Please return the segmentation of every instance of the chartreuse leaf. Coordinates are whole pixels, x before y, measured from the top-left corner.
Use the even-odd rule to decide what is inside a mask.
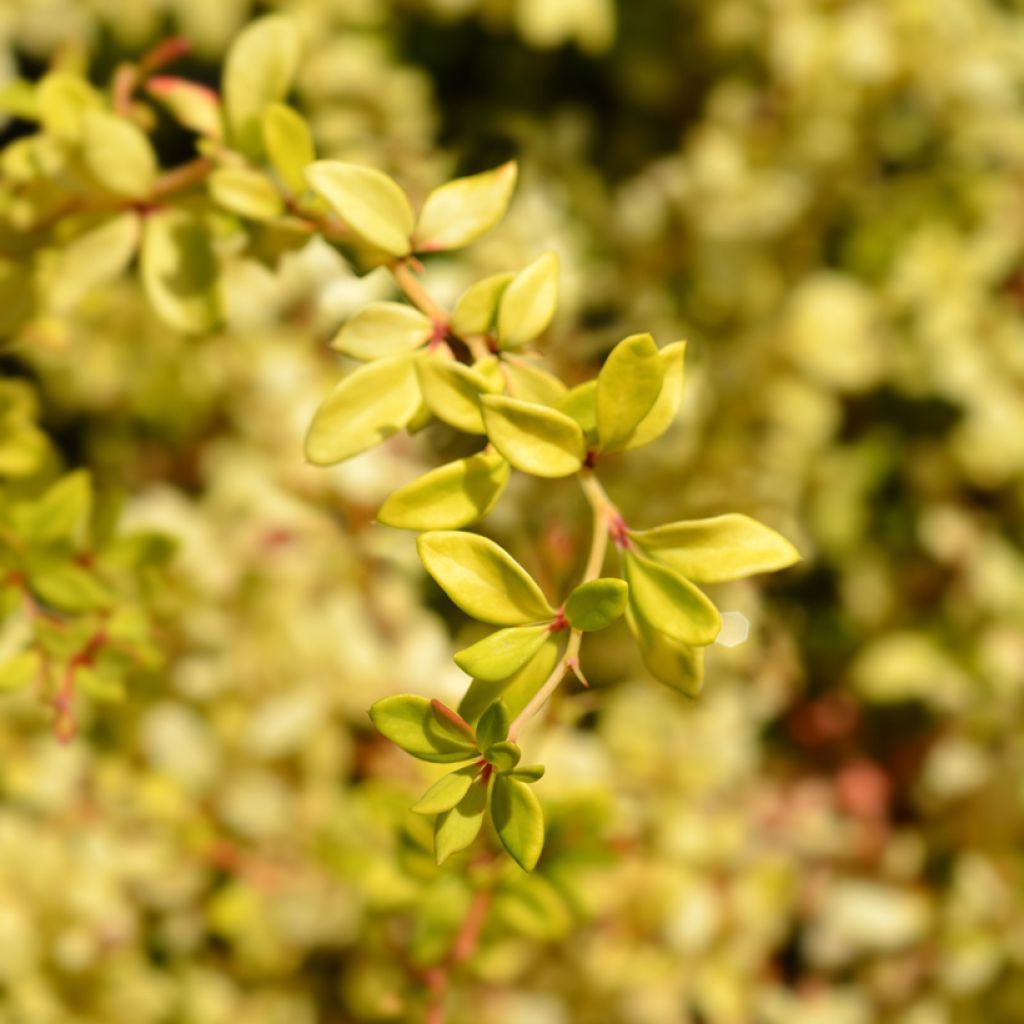
[[[19,689],[38,678],[42,667],[41,657],[38,651],[21,651],[0,663],[0,693],[9,692]]]
[[[512,676],[504,680],[492,681],[474,679],[458,706],[459,713],[469,722],[477,721],[487,706],[499,697],[504,701],[511,715],[515,716],[523,710],[538,691],[555,667],[559,657],[559,642],[556,634],[550,634],[537,654]]]
[[[684,360],[687,342],[681,341],[666,346],[659,354],[664,370],[664,377],[660,392],[650,410],[621,444],[619,450],[631,450],[649,443],[663,434],[673,422],[681,404],[684,376]]]
[[[560,379],[543,369],[516,358],[508,358],[503,361],[504,372],[507,376],[509,396],[526,401],[546,405],[554,406],[564,398],[567,393],[567,388]]]
[[[497,681],[507,679],[522,668],[540,649],[550,634],[548,622],[535,625],[509,627],[493,633],[469,647],[455,654],[454,660],[463,671],[477,679],[488,681]]]
[[[145,88],[149,95],[167,108],[171,115],[180,125],[205,137],[219,141],[223,138],[224,130],[220,98],[216,92],[204,85],[173,76],[154,76],[147,80]]]
[[[415,813],[427,815],[439,814],[451,810],[463,799],[473,782],[480,775],[480,768],[475,763],[458,769],[444,776],[431,786],[411,809]]]
[[[535,782],[542,778],[545,772],[544,766],[540,765],[528,765],[524,766],[518,766],[508,774],[513,778],[529,783]]]
[[[428,195],[418,220],[413,237],[413,246],[417,251],[426,252],[458,248],[466,245],[492,228],[504,215],[516,182],[517,168],[515,161],[511,161],[491,171],[454,180],[436,189]]]
[[[493,388],[487,378],[475,370],[445,356],[437,354],[427,354],[418,359],[416,365],[423,397],[430,409],[437,418],[462,431],[475,434],[483,434],[485,430],[480,402],[481,396],[492,393]]]
[[[83,158],[90,172],[100,185],[118,195],[134,199],[144,198],[151,190],[158,172],[158,161],[149,140],[143,131],[132,122],[102,110],[88,110],[84,115],[82,125]]]
[[[47,558],[30,562],[28,576],[29,588],[47,604],[66,612],[82,612],[98,610],[111,605],[113,598],[111,593],[91,572],[71,561],[61,561]]]
[[[301,196],[308,188],[305,176],[305,168],[315,161],[316,155],[311,131],[307,121],[296,111],[284,103],[275,102],[266,107],[262,115],[261,124],[263,147],[271,164],[284,186],[293,197]]]
[[[93,668],[84,665],[76,671],[75,682],[77,690],[95,702],[104,703],[117,703],[123,700],[125,696],[124,681],[99,672]]]
[[[214,329],[220,318],[220,300],[218,284],[218,268],[209,232],[202,218],[183,209],[167,208],[152,214],[145,219],[141,257],[141,276],[146,293],[156,312],[172,327],[188,333],[201,333]]]
[[[571,389],[557,402],[556,408],[574,420],[579,425],[585,436],[596,440],[597,432],[596,393],[597,380],[590,380]]]
[[[98,92],[83,78],[63,72],[51,72],[41,80],[37,92],[40,121],[47,133],[71,141],[80,140],[85,114],[89,111],[102,109],[104,103]]]
[[[472,285],[459,298],[452,312],[450,320],[450,328],[458,337],[465,338],[477,335],[486,335],[490,333],[496,321],[500,300],[507,286],[515,277],[514,272],[503,272],[485,278]]]
[[[608,578],[598,578],[582,584],[573,591],[567,601],[564,609],[566,617],[573,628],[583,631],[593,631],[605,628],[621,616],[626,607],[628,590],[627,584],[622,579]]]
[[[494,779],[491,794],[491,815],[497,835],[506,850],[523,870],[532,871],[540,857],[544,842],[544,828],[543,813],[539,802],[526,783],[507,775],[498,775]]]
[[[388,697],[376,702],[371,708],[369,714],[374,725],[381,734],[411,755],[421,760],[438,763],[448,763],[468,760],[476,754],[476,748],[471,734],[458,726],[425,698],[413,695],[401,694]]]
[[[411,252],[409,238],[414,226],[414,215],[405,194],[395,181],[385,174],[373,168],[335,161],[316,161],[305,170],[306,178],[311,187],[329,203],[356,235],[387,254],[398,257]]]
[[[655,629],[631,609],[627,608],[626,617],[629,627],[637,642],[644,665],[654,678],[671,688],[689,697],[696,697],[702,689],[704,677],[704,648],[677,643]]]
[[[47,490],[42,497],[35,502],[30,511],[27,533],[28,539],[37,543],[53,543],[59,541],[71,541],[84,527],[90,513],[92,501],[92,489],[91,480],[87,472],[80,470],[67,475]]]
[[[551,478],[566,476],[576,472],[581,468],[586,449],[583,435],[577,423],[565,414],[546,406],[498,395],[488,395],[481,399],[484,423],[488,437],[501,454],[517,469],[536,476]]]
[[[681,643],[702,646],[713,642],[721,628],[721,621],[718,611],[708,598],[695,586],[672,570],[630,549],[623,553],[626,579],[629,585],[629,599],[640,616],[654,628]]]
[[[498,699],[489,705],[481,717],[476,727],[477,744],[480,750],[485,752],[490,747],[506,739],[511,721],[507,707],[502,700]]]
[[[271,103],[284,99],[291,87],[299,58],[299,37],[291,20],[283,16],[271,16],[262,18],[250,24],[240,33],[227,54],[223,82],[224,103],[232,140],[248,156],[260,156],[261,141],[261,119],[264,109]]]
[[[660,393],[664,377],[664,368],[655,342],[649,334],[630,336],[617,344],[612,350],[598,375],[596,389],[596,410],[597,426],[602,452],[613,452],[621,449],[639,424],[649,412]]]
[[[404,427],[416,412],[420,402],[420,393],[412,358],[399,356],[364,365],[343,378],[317,410],[305,439],[305,453],[310,462],[319,465],[331,465],[345,460],[382,442]]]
[[[452,531],[437,531],[420,535],[417,542],[420,557],[426,569],[453,602],[474,618],[497,625],[516,625],[550,619],[555,615],[539,587],[522,566],[492,540],[475,534]]]
[[[488,745],[483,752],[486,759],[498,772],[507,773],[515,769],[521,759],[521,751],[516,743],[506,740]]]
[[[642,531],[631,532],[630,538],[648,554],[688,578],[697,582],[709,583],[733,580],[764,572],[786,568],[800,560],[800,555],[792,544],[777,532],[755,520],[742,514],[728,514],[716,517],[673,523]]]
[[[486,380],[493,393],[499,393],[505,388],[505,378],[501,361],[495,355],[488,355],[474,362],[472,368]]]
[[[46,291],[48,305],[54,312],[69,313],[81,300],[96,288],[114,280],[122,275],[137,250],[141,234],[141,219],[133,210],[111,218],[63,245],[58,251]]]
[[[558,289],[558,258],[552,251],[544,254],[517,274],[504,290],[499,306],[497,321],[497,337],[502,347],[512,348],[519,347],[534,339],[548,327],[556,309]]]
[[[344,325],[332,343],[334,349],[359,360],[367,361],[414,350],[429,340],[433,333],[433,322],[418,310],[406,304],[395,302],[373,302],[360,310]]]
[[[284,209],[283,201],[275,185],[265,174],[249,168],[237,167],[224,167],[213,172],[208,179],[208,189],[216,203],[225,209],[242,217],[257,221],[270,221],[281,215]]]
[[[454,808],[438,816],[435,825],[434,835],[436,860],[438,865],[443,864],[451,855],[467,848],[478,835],[483,823],[487,802],[487,788],[479,783],[471,785],[467,793]]]
[[[510,466],[497,452],[487,451],[437,468],[392,493],[379,510],[377,518],[380,523],[397,528],[421,530],[454,530],[468,525],[486,515],[500,497],[510,476]]]

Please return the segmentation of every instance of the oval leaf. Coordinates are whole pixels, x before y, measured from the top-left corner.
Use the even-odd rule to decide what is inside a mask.
[[[429,340],[433,333],[433,323],[423,313],[408,305],[396,302],[373,302],[356,313],[342,328],[332,343],[334,349],[354,358],[366,361],[414,350]]]
[[[795,547],[780,534],[750,517],[740,514],[728,514],[716,517],[667,524],[649,530],[632,532],[630,536],[644,551],[686,577],[697,582],[710,583],[735,580],[759,573],[778,570],[795,564],[801,557]]]
[[[628,590],[627,584],[622,579],[608,578],[600,578],[583,583],[573,591],[565,605],[565,615],[572,627],[582,631],[593,631],[605,628],[621,616],[626,607]]]
[[[559,658],[560,645],[557,634],[549,634],[537,654],[524,666],[508,679],[496,681],[473,680],[458,707],[459,712],[468,722],[476,721],[490,704],[500,697],[506,705],[511,716],[518,715],[533,698],[554,669]]]
[[[506,850],[523,870],[531,872],[538,862],[544,844],[544,826],[543,813],[539,802],[527,784],[509,776],[497,775],[494,780],[491,796],[491,815],[497,835]]]
[[[118,195],[134,199],[141,199],[148,195],[157,177],[158,163],[149,139],[139,127],[123,118],[100,110],[89,110],[84,114],[82,139],[84,160],[90,172],[100,185]]]
[[[469,760],[475,754],[475,745],[469,735],[436,710],[430,701],[420,696],[401,694],[382,699],[371,707],[369,714],[374,725],[383,736],[411,755],[421,760],[437,763],[447,763]]]
[[[504,272],[487,277],[477,282],[464,292],[457,302],[450,318],[450,328],[458,337],[465,338],[477,335],[486,335],[490,333],[496,321],[500,300],[507,286],[515,277],[514,272]]]
[[[259,221],[270,221],[281,215],[284,208],[282,199],[273,182],[265,175],[257,171],[245,168],[227,167],[213,172],[208,179],[208,188],[213,199],[223,208],[244,218]]]
[[[517,166],[513,160],[493,170],[454,180],[430,192],[424,204],[414,233],[414,249],[425,252],[452,249],[466,245],[492,228],[504,215],[516,182]]]
[[[473,523],[487,514],[503,492],[510,475],[510,465],[496,452],[485,452],[441,466],[396,491],[384,503],[376,516],[379,522],[397,528],[421,530],[455,530]]]
[[[721,621],[718,611],[709,599],[690,582],[666,567],[634,552],[626,551],[624,559],[626,576],[629,586],[629,598],[641,617],[657,630],[680,643],[702,646],[713,642],[721,628]]]
[[[199,134],[218,141],[223,138],[223,122],[220,99],[217,93],[208,87],[188,80],[171,76],[155,76],[148,79],[145,86],[146,92],[165,107],[176,121],[184,127]]]
[[[507,380],[509,396],[526,401],[545,405],[556,406],[567,394],[567,388],[560,379],[547,371],[517,358],[507,358],[502,361]]]
[[[417,369],[424,399],[430,409],[437,418],[462,431],[475,434],[483,434],[485,430],[480,402],[481,396],[492,393],[492,385],[482,374],[454,360],[438,355],[426,355],[417,361]]]
[[[520,564],[492,540],[479,535],[454,531],[440,531],[422,534],[417,542],[420,557],[426,569],[453,602],[474,618],[497,625],[517,625],[551,619],[555,614],[539,587]]]
[[[442,814],[436,819],[434,836],[436,860],[438,865],[443,864],[450,856],[467,848],[474,841],[482,826],[486,810],[487,790],[484,785],[479,783],[471,785],[465,796],[453,809]]]
[[[649,443],[662,435],[671,425],[677,415],[682,399],[686,342],[682,341],[668,345],[659,352],[664,371],[663,382],[658,396],[650,410],[621,444],[617,450],[631,450]]]
[[[461,802],[475,779],[480,773],[480,768],[472,763],[445,775],[426,791],[417,803],[411,808],[413,812],[426,815],[432,815],[449,811]]]
[[[631,609],[627,608],[626,617],[628,626],[637,642],[643,663],[654,678],[670,688],[688,697],[695,698],[702,690],[704,678],[704,647],[691,646],[675,642],[653,628]]]
[[[308,190],[304,169],[315,161],[315,150],[310,128],[306,120],[295,110],[283,103],[276,102],[269,105],[263,113],[261,121],[262,140],[264,149],[281,182],[293,197],[299,197]]]
[[[454,659],[459,668],[475,678],[485,681],[497,681],[507,679],[522,668],[540,649],[550,634],[548,623],[535,625],[512,627],[500,630],[455,654]]]
[[[414,215],[405,194],[395,181],[380,171],[364,166],[334,161],[316,161],[305,170],[306,178],[311,187],[329,203],[356,235],[377,248],[393,256],[404,256],[410,252],[409,236],[414,226]]]
[[[581,468],[586,449],[583,434],[578,424],[565,414],[545,406],[503,396],[484,396],[481,400],[484,423],[488,437],[505,458],[516,468],[536,476],[551,478],[566,476],[576,472]]]
[[[609,452],[620,450],[628,441],[636,428],[652,408],[661,391],[664,377],[664,368],[655,342],[649,334],[629,336],[612,349],[598,376],[596,388],[596,409],[597,427],[602,451]]]
[[[341,380],[316,412],[305,440],[305,452],[308,460],[318,465],[330,465],[340,462],[377,445],[403,428],[417,411],[421,399],[413,363],[408,357],[396,357],[362,366]]]
[[[597,432],[596,393],[597,379],[582,383],[571,389],[557,404],[557,409],[567,415],[578,423],[586,438],[596,440]]]
[[[552,252],[547,252],[517,274],[504,291],[499,307],[497,322],[497,335],[502,347],[519,347],[534,339],[546,329],[553,318],[557,303],[558,285],[558,257]]]

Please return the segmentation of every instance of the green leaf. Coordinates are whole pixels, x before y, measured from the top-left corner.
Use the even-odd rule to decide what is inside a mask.
[[[338,463],[377,445],[403,428],[417,411],[420,401],[420,393],[413,362],[409,357],[399,356],[364,365],[343,378],[317,410],[305,439],[305,453],[310,462],[324,466]]]
[[[532,783],[537,781],[542,778],[545,772],[544,766],[540,765],[530,765],[524,766],[520,765],[508,773],[510,777],[528,783]]]
[[[498,625],[518,625],[552,618],[554,613],[537,584],[519,563],[493,541],[479,535],[454,531],[440,531],[421,534],[417,542],[420,557],[428,572],[456,605],[476,619]]]
[[[470,722],[477,721],[487,706],[500,697],[504,701],[512,716],[519,714],[536,694],[554,669],[559,658],[560,644],[556,634],[550,634],[534,658],[508,679],[495,681],[473,680],[458,707],[459,713]]]
[[[626,607],[628,591],[627,585],[622,579],[608,578],[600,578],[583,583],[572,592],[565,606],[565,615],[572,627],[585,632],[603,629],[612,623],[622,615]]]
[[[329,203],[356,235],[387,254],[398,257],[407,255],[411,251],[409,238],[414,226],[414,216],[405,193],[389,176],[373,168],[335,161],[316,161],[305,170],[306,178],[311,187]]]
[[[501,298],[508,285],[515,277],[514,272],[503,272],[484,278],[468,288],[458,300],[450,318],[450,328],[460,338],[489,334],[494,326]]]
[[[81,137],[84,118],[87,112],[102,109],[104,103],[98,92],[83,78],[63,72],[51,72],[41,80],[37,92],[40,120],[46,132],[57,137],[71,141],[78,141]]]
[[[29,684],[39,677],[42,665],[41,657],[38,651],[31,650],[17,653],[0,664],[0,693],[12,692]]]
[[[503,372],[502,364],[498,357],[493,355],[488,355],[474,362],[472,366],[473,370],[486,380],[492,393],[501,393],[505,387],[505,376]]]
[[[556,408],[576,422],[587,438],[596,440],[597,432],[596,393],[597,383],[596,379],[576,386],[558,401]]]
[[[505,358],[502,363],[508,380],[508,396],[538,404],[556,406],[567,394],[567,388],[559,378],[539,367],[530,364],[519,358]]]
[[[76,689],[92,700],[99,703],[117,703],[123,700],[125,696],[125,689],[122,681],[99,673],[94,669],[87,666],[77,668],[75,675],[75,681]]]
[[[539,802],[527,784],[509,776],[497,775],[494,780],[491,796],[491,815],[498,837],[506,850],[523,870],[532,871],[540,857],[544,842],[544,828],[543,813]]]
[[[497,453],[488,451],[441,466],[392,493],[379,510],[377,518],[382,524],[403,529],[428,530],[453,530],[469,525],[486,515],[498,500],[510,476],[510,465]]]
[[[204,85],[184,79],[171,76],[155,76],[148,79],[145,86],[146,92],[165,107],[176,121],[185,128],[216,141],[222,140],[224,132],[220,98],[215,91]]]
[[[704,648],[677,643],[652,627],[631,609],[627,607],[626,620],[637,642],[643,663],[654,678],[670,688],[688,697],[695,698],[702,690],[704,678]]]
[[[598,375],[596,389],[596,411],[598,434],[603,452],[619,451],[627,444],[636,428],[650,411],[659,395],[664,381],[664,368],[655,342],[649,334],[630,336],[617,344],[612,350]]]
[[[484,423],[488,437],[501,454],[517,469],[536,476],[551,478],[566,476],[576,472],[581,468],[586,449],[583,435],[577,423],[565,414],[549,407],[504,396],[492,395],[481,398]]]
[[[101,110],[90,110],[85,113],[82,124],[83,159],[92,176],[105,188],[118,195],[134,199],[142,199],[150,193],[158,173],[158,161],[148,138],[143,131],[132,122]]]
[[[80,301],[100,286],[118,279],[128,266],[138,247],[141,235],[141,219],[135,212],[130,211],[113,217],[70,241],[58,250],[52,272],[48,277],[46,294],[49,307],[56,313],[70,313]]]
[[[469,760],[477,751],[470,735],[437,710],[430,700],[414,695],[401,694],[388,697],[376,702],[369,711],[373,724],[382,735],[411,755],[421,760],[437,763],[448,763]]]
[[[411,808],[413,812],[425,815],[432,815],[447,812],[460,803],[467,793],[474,781],[480,774],[480,769],[476,763],[458,769],[444,776],[428,789],[416,804]]]
[[[273,182],[263,173],[250,169],[238,167],[226,167],[213,171],[208,180],[208,187],[211,195],[217,204],[229,211],[247,219],[258,221],[270,221],[280,216],[284,210],[283,200]]]
[[[513,742],[505,740],[496,742],[485,747],[483,751],[484,756],[488,763],[492,765],[496,771],[508,774],[519,764],[522,755],[519,746]]]
[[[285,104],[276,102],[270,104],[263,112],[261,124],[263,147],[282,184],[295,199],[302,196],[308,189],[304,169],[315,161],[316,155],[309,123],[296,111]]]
[[[147,297],[160,317],[172,327],[188,333],[204,333],[213,329],[220,320],[219,272],[209,232],[202,218],[182,209],[166,208],[150,215],[145,219],[141,257],[141,275]]]
[[[499,699],[491,703],[480,718],[476,728],[476,736],[478,748],[483,751],[497,743],[504,741],[507,737],[511,719],[507,708],[503,701]]]
[[[261,155],[261,119],[266,106],[285,98],[291,87],[299,60],[299,38],[294,24],[288,17],[278,15],[262,18],[248,25],[238,36],[226,55],[223,82],[224,103],[232,140],[245,155],[256,158]]]
[[[418,359],[416,364],[423,396],[428,406],[437,418],[462,431],[475,434],[483,434],[485,430],[480,402],[481,396],[492,393],[492,385],[482,374],[454,360],[438,354],[428,354]]]
[[[416,251],[426,252],[458,248],[466,245],[491,229],[504,215],[516,182],[517,168],[515,161],[511,161],[491,171],[454,180],[432,191],[426,199],[413,235],[413,244]]]
[[[342,328],[332,343],[334,349],[354,358],[365,361],[412,351],[420,347],[430,339],[434,330],[432,321],[418,310],[406,304],[395,302],[373,302],[356,313]]]
[[[472,844],[481,829],[485,815],[487,800],[487,788],[479,783],[471,786],[468,792],[453,809],[442,814],[436,819],[434,836],[436,860],[438,865],[443,864],[452,854],[462,851]]]
[[[79,470],[69,474],[50,487],[44,495],[33,504],[29,515],[27,536],[30,541],[44,544],[62,541],[71,542],[86,526],[92,503],[92,485],[88,472]]]
[[[558,257],[552,252],[544,254],[517,274],[504,291],[499,307],[497,322],[497,335],[502,347],[519,347],[534,339],[546,329],[553,318],[557,303],[558,285]]]
[[[659,351],[664,370],[663,384],[658,396],[650,410],[618,448],[622,451],[631,450],[647,444],[659,437],[669,428],[677,415],[682,399],[686,342],[680,341],[669,345]]]
[[[105,586],[91,573],[82,567],[70,561],[62,562],[47,560],[29,565],[28,580],[31,590],[48,605],[69,612],[82,612],[98,610],[111,605],[113,597]]]
[[[631,532],[629,537],[652,557],[695,582],[710,583],[735,580],[759,573],[774,571],[793,565],[800,560],[800,555],[792,544],[777,532],[755,520],[742,514],[728,514],[716,517],[671,523],[648,530]]]
[[[629,585],[629,600],[636,608],[640,616],[656,629],[679,643],[702,646],[713,642],[721,628],[721,620],[717,609],[705,595],[686,579],[664,566],[628,549],[623,555],[626,578]]]
[[[510,627],[491,634],[480,641],[455,654],[454,660],[463,671],[475,678],[487,681],[495,681],[507,679],[519,670],[540,650],[550,633],[548,622],[535,625]]]

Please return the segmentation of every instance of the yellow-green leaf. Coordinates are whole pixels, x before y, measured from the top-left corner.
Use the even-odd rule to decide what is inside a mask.
[[[209,232],[203,219],[182,209],[168,208],[151,214],[144,223],[141,263],[142,280],[149,300],[160,317],[173,327],[189,333],[201,333],[213,329],[219,321],[221,307],[218,283],[218,268]]]
[[[800,555],[792,544],[777,532],[750,517],[740,514],[728,514],[716,517],[671,523],[648,530],[631,532],[629,537],[649,555],[691,580],[707,583],[735,580],[759,573],[775,571],[792,565],[800,560]]]
[[[378,512],[377,521],[392,527],[421,530],[454,530],[469,525],[487,514],[503,492],[510,475],[509,463],[496,452],[484,452],[439,467],[392,493]]]
[[[0,693],[11,692],[29,684],[39,677],[42,665],[41,657],[38,651],[31,650],[17,653],[0,663]]]
[[[466,245],[492,228],[504,215],[516,182],[517,168],[513,160],[491,171],[454,180],[436,189],[427,197],[415,228],[413,243],[415,250],[426,252],[458,248]]]
[[[76,539],[85,528],[92,506],[92,486],[89,473],[79,469],[65,476],[48,489],[31,507],[28,517],[26,535],[29,540],[42,545],[60,541],[70,542]]]
[[[677,415],[682,399],[686,342],[681,341],[670,344],[660,351],[660,357],[664,370],[663,382],[658,396],[650,410],[621,443],[618,450],[631,450],[649,443],[663,434],[671,425]]]
[[[284,209],[283,201],[275,185],[265,174],[251,169],[239,167],[224,167],[213,172],[208,179],[208,188],[215,202],[225,209],[242,217],[257,221],[270,221],[281,215]]]
[[[481,402],[486,433],[493,444],[514,467],[532,475],[549,478],[566,476],[579,471],[586,451],[583,434],[578,424],[568,416],[549,407],[503,396],[483,396]]]
[[[261,126],[264,150],[283,185],[293,197],[299,197],[308,190],[304,169],[315,161],[315,149],[309,124],[298,112],[285,104],[276,102],[269,105],[263,113]]]
[[[598,578],[582,584],[572,592],[565,605],[565,614],[572,628],[584,631],[593,631],[605,628],[621,616],[626,607],[628,587],[624,580],[612,578]]]
[[[481,397],[492,392],[492,385],[481,373],[440,354],[429,354],[417,360],[416,364],[424,399],[435,416],[453,427],[468,433],[483,434],[485,430],[480,401]]]
[[[40,120],[47,133],[74,142],[81,138],[84,116],[89,110],[102,110],[103,102],[98,92],[83,78],[63,72],[51,72],[41,80],[37,93]]]
[[[637,642],[643,663],[654,678],[672,689],[689,697],[697,697],[702,690],[704,678],[704,647],[687,645],[674,641],[648,624],[632,609],[627,607],[626,620]]]
[[[631,336],[618,343],[612,350],[599,373],[596,388],[596,411],[597,427],[602,451],[610,452],[621,450],[657,400],[664,380],[664,368],[655,342],[649,334]]]
[[[438,816],[435,825],[434,841],[437,865],[441,865],[452,855],[465,849],[474,841],[482,826],[486,810],[487,790],[485,786],[479,783],[472,784],[467,793],[453,809]]]
[[[184,79],[171,76],[156,76],[147,80],[145,88],[149,95],[167,108],[173,118],[184,127],[210,139],[221,141],[224,131],[220,98],[215,91],[204,85]]]
[[[466,673],[485,682],[491,682],[507,679],[526,665],[540,649],[550,634],[548,622],[535,625],[510,627],[496,632],[455,654],[454,661]]]
[[[596,405],[596,389],[597,383],[596,379],[588,381],[576,386],[567,392],[557,403],[556,408],[577,422],[584,434],[587,438],[596,440],[597,432]]]
[[[522,566],[492,540],[475,534],[452,531],[440,531],[422,534],[417,541],[421,560],[428,572],[455,603],[468,614],[482,621],[498,625],[517,625],[551,619],[555,614],[539,587]]]
[[[141,220],[135,212],[125,212],[112,218],[65,244],[58,250],[48,281],[46,293],[49,307],[55,312],[67,313],[73,310],[80,301],[100,286],[116,279],[124,272],[138,248],[141,232]]]
[[[29,587],[47,604],[66,612],[81,612],[97,610],[108,606],[112,601],[112,596],[106,586],[85,568],[71,561],[55,561],[47,559],[30,565],[28,575]]]
[[[543,814],[539,801],[527,784],[510,776],[498,775],[494,780],[491,796],[491,815],[498,837],[506,850],[523,870],[532,871],[538,862],[544,843],[544,825]]]
[[[533,698],[554,669],[559,657],[559,634],[550,634],[537,653],[524,667],[507,679],[496,681],[473,680],[458,707],[459,712],[468,722],[476,721],[490,704],[500,696],[512,716],[519,714]]]
[[[713,603],[693,584],[670,569],[631,550],[624,552],[625,575],[629,586],[629,600],[643,619],[653,627],[679,643],[702,646],[713,642],[721,628],[721,619]]]
[[[411,755],[421,760],[436,763],[449,763],[468,760],[474,756],[476,747],[470,732],[460,728],[437,709],[430,700],[416,695],[398,694],[377,701],[371,708],[369,714],[374,725],[383,736]]]
[[[513,348],[521,346],[539,336],[548,326],[553,318],[557,303],[558,285],[558,257],[549,251],[530,264],[516,275],[503,292],[499,307],[497,322],[497,335],[501,346]]]
[[[431,320],[414,307],[399,302],[373,302],[360,310],[344,325],[332,343],[334,349],[354,358],[366,361],[408,352],[420,347],[432,337],[434,327]]]
[[[151,190],[158,174],[158,162],[150,141],[143,131],[132,122],[101,110],[88,110],[84,115],[82,125],[83,158],[90,172],[100,185],[118,195],[134,199],[145,198]]]
[[[457,302],[450,318],[450,328],[458,337],[465,338],[478,335],[486,335],[490,333],[495,324],[501,298],[508,285],[515,277],[514,272],[503,272],[485,278],[475,283],[463,293]]]
[[[567,388],[560,379],[542,368],[513,357],[508,357],[501,361],[508,379],[508,396],[531,402],[546,405],[557,406],[567,394]]]
[[[259,156],[261,148],[261,117],[268,104],[284,99],[291,87],[299,59],[299,39],[294,23],[285,16],[277,15],[262,18],[248,25],[235,40],[226,57],[223,82],[224,103],[232,140],[242,152],[251,157]]]
[[[445,775],[429,788],[411,809],[415,813],[427,815],[439,814],[450,810],[461,802],[480,773],[480,768],[472,763]]]
[[[306,178],[311,187],[328,202],[355,234],[377,248],[393,256],[404,256],[411,252],[409,238],[414,226],[414,215],[405,194],[395,181],[385,174],[373,168],[335,161],[316,161],[306,169]]]
[[[364,365],[343,378],[317,410],[306,436],[305,452],[308,459],[316,465],[333,465],[379,444],[403,428],[417,411],[420,401],[420,392],[412,359],[407,356],[399,356]]]

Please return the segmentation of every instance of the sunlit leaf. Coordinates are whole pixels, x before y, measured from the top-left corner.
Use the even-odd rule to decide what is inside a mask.
[[[412,246],[418,251],[432,251],[452,249],[464,246],[491,229],[504,215],[515,185],[517,170],[515,162],[509,162],[493,170],[454,180],[436,189],[428,195],[415,228]]]
[[[570,475],[581,468],[586,449],[583,434],[576,422],[564,414],[549,407],[503,396],[484,396],[481,401],[487,436],[502,455],[517,469],[536,476],[552,478]]]

